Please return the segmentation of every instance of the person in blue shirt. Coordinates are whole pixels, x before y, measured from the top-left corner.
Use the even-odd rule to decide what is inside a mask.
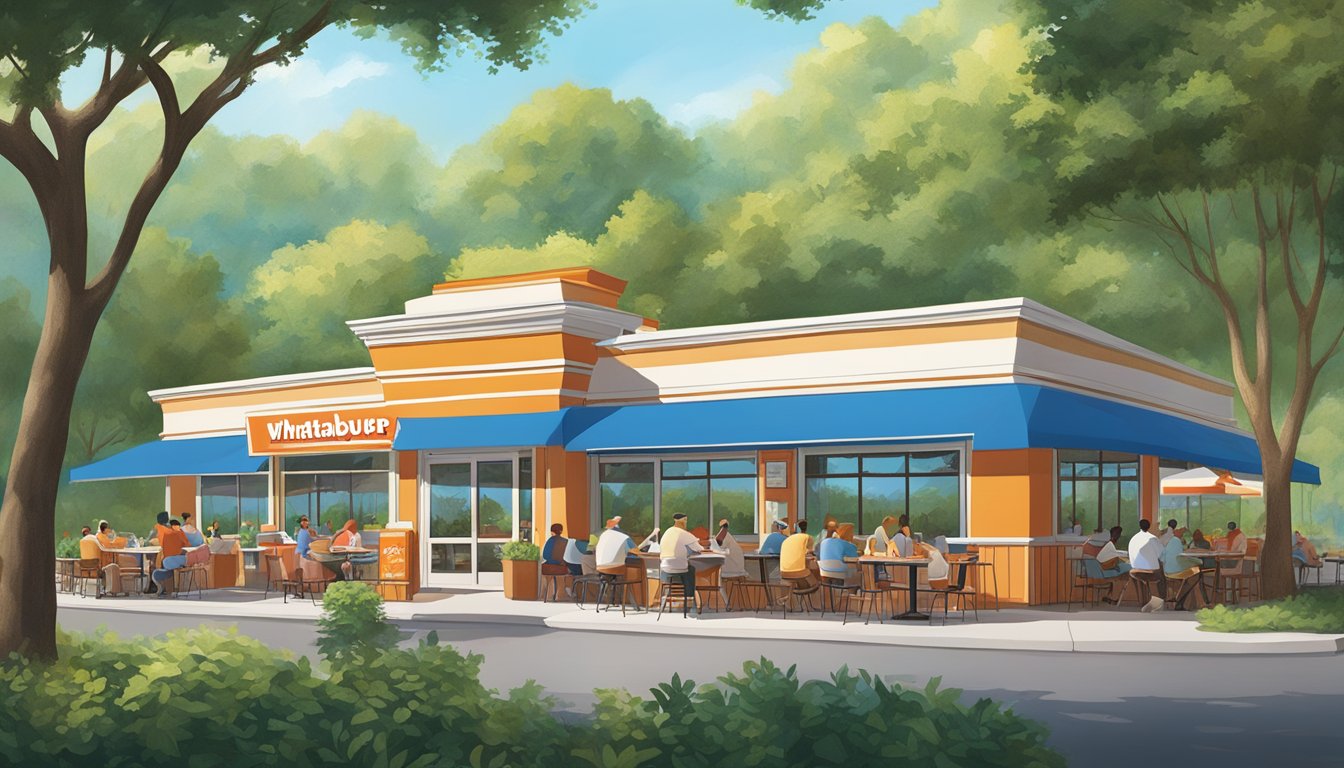
[[[299,527],[295,538],[297,543],[296,550],[297,557],[304,558],[308,557],[311,546],[314,536],[309,526],[309,518],[306,516],[301,516],[298,523]]]
[[[845,558],[856,558],[860,555],[853,539],[854,528],[852,524],[846,523],[837,527],[835,536],[825,539],[821,542],[818,557],[820,574],[824,577],[843,580],[846,587],[853,587],[859,584],[858,564],[844,562]]]
[[[772,526],[774,530],[762,542],[758,551],[762,554],[780,554],[781,547],[786,538],[785,532],[788,528],[787,523],[782,520],[773,520]]]
[[[564,526],[560,523],[555,523],[550,527],[551,535],[544,544],[541,554],[544,565],[564,566],[570,575],[578,576],[582,574],[582,568],[580,564],[568,563],[564,560],[564,554],[569,540],[562,535]]]
[[[203,534],[195,527],[192,521],[193,514],[189,512],[184,512],[182,516],[182,531],[187,536],[189,547],[198,547],[205,543]]]
[[[1185,601],[1197,586],[1200,590],[1205,606],[1209,604],[1209,597],[1202,578],[1201,560],[1184,555],[1183,530],[1172,529],[1172,535],[1163,548],[1161,556],[1162,567],[1167,580],[1182,584],[1176,602],[1176,610],[1185,610]]]

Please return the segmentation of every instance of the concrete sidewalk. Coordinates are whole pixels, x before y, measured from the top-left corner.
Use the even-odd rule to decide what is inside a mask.
[[[1192,613],[1143,614],[1133,610],[1065,611],[1044,609],[981,610],[980,621],[958,621],[955,612],[949,624],[895,621],[841,624],[839,615],[811,616],[739,613],[706,613],[701,618],[685,619],[677,611],[658,618],[657,614],[578,610],[573,604],[506,600],[499,591],[421,593],[414,602],[388,602],[385,609],[392,620],[426,623],[486,623],[543,626],[559,630],[749,639],[762,638],[959,649],[1156,654],[1231,654],[1256,655],[1333,654],[1344,650],[1344,636],[1303,633],[1217,633],[1200,631]],[[322,609],[308,600],[263,599],[261,593],[236,590],[207,591],[205,598],[160,599],[148,597],[94,599],[58,594],[58,607],[183,616],[185,626],[194,619],[215,621],[242,618],[314,622]]]

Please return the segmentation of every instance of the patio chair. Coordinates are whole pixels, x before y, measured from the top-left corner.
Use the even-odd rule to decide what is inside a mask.
[[[929,623],[932,624],[933,617],[938,599],[941,595],[944,605],[943,622],[944,626],[947,621],[950,597],[954,596],[958,597],[959,607],[963,623],[965,619],[965,601],[966,597],[971,597],[973,611],[978,622],[977,592],[966,585],[966,581],[968,572],[975,561],[973,555],[971,559],[955,561],[949,565],[957,571],[956,580],[943,587],[936,587],[931,584],[926,588],[933,596],[930,606]]]
[[[1084,574],[1095,590],[1094,597],[1098,599],[1102,588],[1112,591],[1114,585],[1118,583],[1121,587],[1119,595],[1115,601],[1116,606],[1122,604],[1127,594],[1130,583],[1130,579],[1124,574],[1107,576],[1101,567],[1100,562],[1093,557],[1085,557],[1081,560],[1084,570]],[[1096,599],[1091,606],[1096,607]]]
[[[1261,593],[1258,557],[1251,557],[1253,541],[1248,543],[1247,556],[1241,559],[1236,569],[1222,571],[1222,582],[1219,586],[1219,591],[1231,594],[1231,602],[1240,603],[1243,596],[1250,602],[1253,592],[1257,600]]]
[[[1298,560],[1297,565],[1298,581],[1299,585],[1305,585],[1308,580],[1309,572],[1314,570],[1316,577],[1315,582],[1317,585],[1321,584],[1321,573],[1323,569],[1324,562],[1314,565],[1310,564],[1303,560]]]
[[[784,617],[786,619],[795,598],[802,607],[795,612],[806,612],[810,614],[813,610],[812,601],[812,596],[818,592],[820,585],[816,583],[806,586],[812,575],[810,571],[793,573],[781,573],[781,579],[786,591],[781,601]]]
[[[76,582],[79,588],[81,597],[88,597],[87,590],[90,581],[94,586],[95,598],[102,598],[101,567],[99,558],[80,558],[76,571]]]
[[[585,558],[576,539],[569,539],[563,557],[566,563],[580,566],[581,574],[572,578],[570,587],[573,592],[574,602],[582,610],[584,601],[588,588],[592,586],[600,586],[600,577],[591,558]]]
[[[308,581],[304,580],[301,574],[290,575],[282,557],[279,553],[264,553],[264,558],[267,570],[267,585],[264,595],[265,599],[273,587],[282,592],[283,602],[287,603],[288,597],[292,595],[302,599],[306,590],[316,606],[318,587],[325,587],[325,582]]]
[[[210,553],[208,545],[203,545],[186,550],[186,564],[174,572],[174,596],[188,595],[194,589],[198,596],[198,600],[203,597],[203,590],[207,584]]]
[[[660,583],[658,621],[669,604],[680,602],[683,618],[687,618],[690,607],[694,605],[697,615],[700,613],[699,598],[698,590],[693,596],[687,595],[684,584],[679,578],[680,574],[670,574],[660,570]]]
[[[877,577],[877,569],[870,566],[860,566],[860,572],[861,578],[859,587],[848,595],[842,620],[842,625],[847,623],[851,607],[854,602],[858,602],[865,619],[864,624],[867,626],[875,610],[879,619],[879,623],[884,623],[884,612],[887,605],[887,598],[894,591],[879,584]]]
[[[847,584],[845,576],[822,571],[820,577],[822,596],[820,616],[824,619],[828,599],[832,613],[842,611],[837,606],[842,606],[857,587]]]
[[[604,596],[606,597],[608,610],[612,607],[619,592],[622,617],[626,616],[626,605],[629,599],[628,588],[634,586],[642,586],[644,572],[642,566],[638,572],[638,577],[630,574],[631,567],[624,564],[603,568],[598,568],[598,594],[595,606],[596,611],[602,610]]]

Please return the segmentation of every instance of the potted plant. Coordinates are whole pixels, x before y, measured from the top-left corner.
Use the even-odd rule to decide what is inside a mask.
[[[506,542],[501,548],[501,557],[503,569],[505,598],[515,600],[536,600],[538,595],[538,580],[540,549],[535,543],[524,540]]]
[[[244,520],[240,528],[239,537],[240,546],[246,548],[251,548],[256,546],[258,531],[251,521]]]

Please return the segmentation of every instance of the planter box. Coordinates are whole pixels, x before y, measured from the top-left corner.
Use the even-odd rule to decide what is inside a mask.
[[[538,596],[538,584],[539,562],[534,560],[502,560],[503,570],[504,592],[506,598],[516,600],[536,600]]]

